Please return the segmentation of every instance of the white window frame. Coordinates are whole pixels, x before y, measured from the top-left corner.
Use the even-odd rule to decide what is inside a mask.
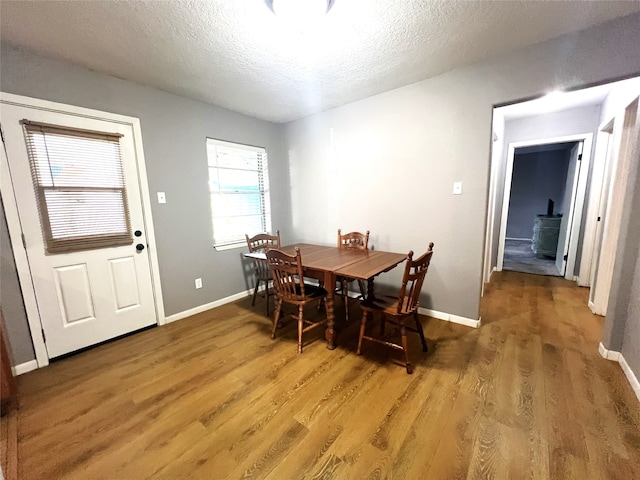
[[[216,243],[214,227],[216,214],[213,210],[212,199],[213,194],[222,192],[215,192],[211,190],[211,169],[216,167],[211,165],[209,161],[209,147],[222,147],[240,149],[261,154],[263,157],[263,168],[257,172],[261,178],[261,183],[258,184],[260,197],[261,201],[263,232],[271,232],[271,219],[270,196],[268,172],[268,158],[266,148],[231,142],[210,138],[206,138],[209,194],[210,199],[209,203],[211,211],[212,233],[212,239],[214,248],[218,251],[244,247],[246,246],[245,234],[253,235],[261,232],[238,232],[238,239],[232,242]],[[256,193],[252,189],[251,193]]]

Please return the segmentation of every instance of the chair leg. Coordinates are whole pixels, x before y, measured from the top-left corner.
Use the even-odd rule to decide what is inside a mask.
[[[252,302],[252,307],[255,303],[256,298],[260,283],[260,279],[256,277],[256,284],[254,290]]]
[[[347,323],[349,322],[349,318],[348,297],[348,283],[345,277],[342,280],[342,285],[341,287],[344,300],[345,314],[345,319]]]
[[[386,318],[384,314],[381,316],[380,333],[380,337],[383,338],[385,334],[386,320]]]
[[[408,344],[407,340],[406,329],[404,325],[401,328],[402,343],[405,359],[406,370],[408,374],[412,374],[412,368],[409,357],[408,348]]]
[[[303,305],[299,305],[298,322],[298,353],[302,353],[302,338],[304,325],[303,312]]]
[[[420,337],[423,349],[423,353],[428,351],[428,347],[425,338],[422,326],[417,312],[418,311],[414,312],[414,319],[416,324],[416,328]]]
[[[276,301],[276,305],[274,315],[274,319],[271,338],[275,340],[277,326],[278,324],[281,312],[282,301],[279,297]]]
[[[362,312],[362,315],[361,324],[358,343],[357,352],[358,355],[362,355],[361,354],[362,341],[365,333],[366,324],[368,315],[368,312],[366,310]]]
[[[325,298],[321,298],[317,306],[317,311],[320,311],[323,305],[325,305]],[[324,286],[324,282],[320,280],[318,284],[319,288],[323,288]]]
[[[269,296],[270,298],[269,291],[269,280],[265,281],[265,286],[266,306],[266,314],[268,318],[269,316]]]

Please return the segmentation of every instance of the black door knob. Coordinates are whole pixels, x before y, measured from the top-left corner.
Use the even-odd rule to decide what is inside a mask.
[[[145,248],[143,244],[142,245],[141,243],[136,245],[136,249],[137,251],[141,251]]]

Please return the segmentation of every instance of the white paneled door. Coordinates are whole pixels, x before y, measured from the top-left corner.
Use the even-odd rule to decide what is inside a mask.
[[[3,104],[0,113],[7,161],[39,314],[49,359],[158,323],[157,318],[146,237],[133,131],[131,125],[17,105]]]

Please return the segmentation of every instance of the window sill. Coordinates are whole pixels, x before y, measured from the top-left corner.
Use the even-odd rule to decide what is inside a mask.
[[[241,242],[237,243],[220,245],[214,245],[214,249],[217,251],[222,251],[240,248],[247,247],[246,242]]]

